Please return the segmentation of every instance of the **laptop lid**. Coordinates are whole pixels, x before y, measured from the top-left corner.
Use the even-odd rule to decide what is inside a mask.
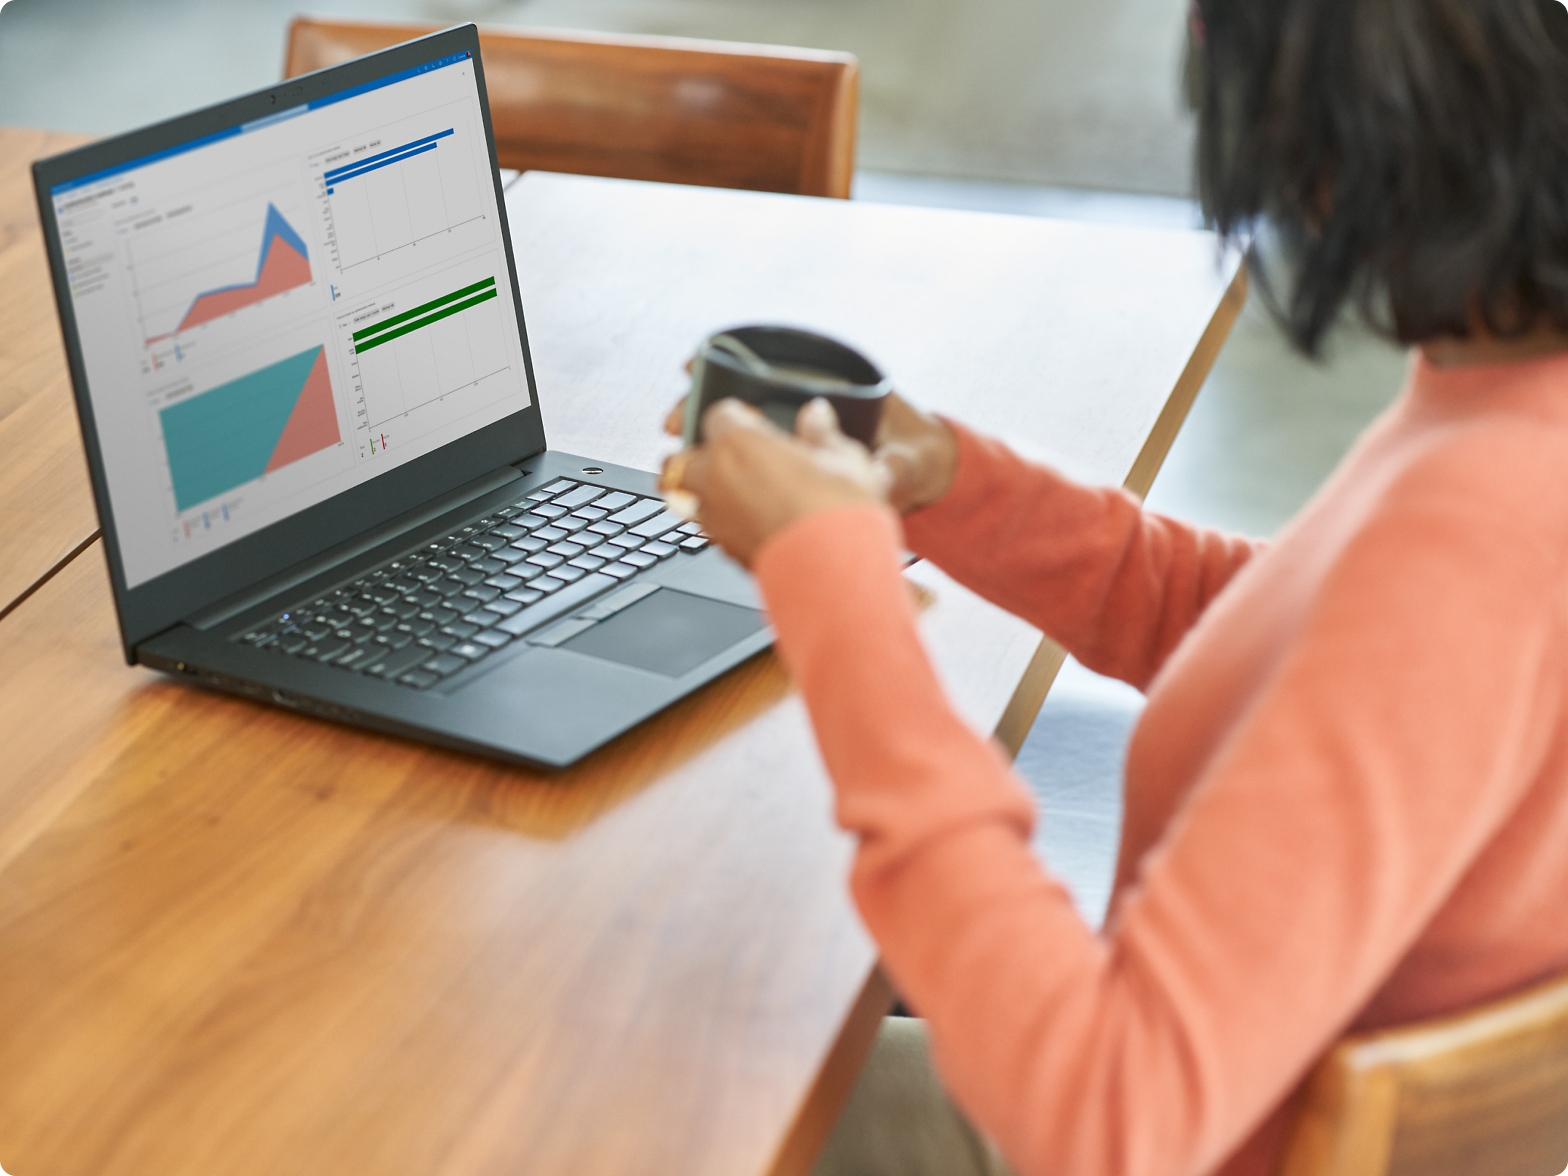
[[[212,604],[545,446],[499,176],[476,29],[469,24],[34,164],[34,179],[90,472],[127,656],[142,641]]]

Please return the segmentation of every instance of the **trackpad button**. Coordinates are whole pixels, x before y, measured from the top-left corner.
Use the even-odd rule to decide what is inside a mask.
[[[556,647],[674,678],[681,676],[766,626],[766,618],[760,611],[666,588],[662,588],[558,643]]]

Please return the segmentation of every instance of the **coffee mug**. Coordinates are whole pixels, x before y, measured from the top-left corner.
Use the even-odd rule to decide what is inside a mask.
[[[873,362],[852,347],[822,335],[799,329],[780,326],[757,325],[734,328],[711,336],[701,345],[693,362],[691,389],[686,400],[683,437],[688,447],[700,443],[702,414],[716,401],[730,397],[749,403],[780,428],[792,434],[798,411],[813,399],[824,398],[833,406],[843,433],[872,449],[885,399],[891,388],[890,381]]]

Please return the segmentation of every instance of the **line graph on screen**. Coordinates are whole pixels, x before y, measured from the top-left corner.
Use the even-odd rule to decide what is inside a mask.
[[[310,284],[313,278],[308,245],[274,204],[268,202],[254,276],[250,281],[221,286],[196,293],[172,330],[146,338],[145,343],[149,348],[196,327],[266,301],[281,294]]]

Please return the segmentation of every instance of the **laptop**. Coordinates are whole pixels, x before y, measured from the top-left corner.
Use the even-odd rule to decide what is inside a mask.
[[[527,339],[475,28],[469,24],[35,164],[33,173],[126,660],[203,685],[332,720],[534,766],[566,766],[771,644],[751,579],[658,498],[653,474],[547,448]]]

